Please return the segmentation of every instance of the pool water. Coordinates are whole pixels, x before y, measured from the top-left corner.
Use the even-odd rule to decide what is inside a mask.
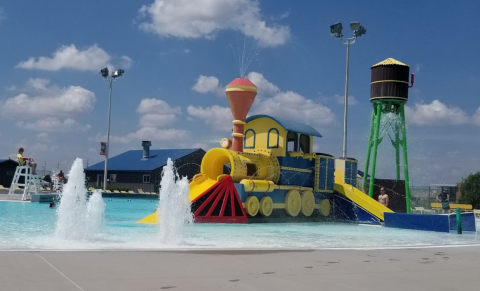
[[[127,249],[152,250],[173,249],[318,249],[341,248],[385,248],[480,244],[480,236],[476,233],[459,235],[455,234],[415,231],[353,224],[331,223],[285,223],[263,224],[196,224],[185,226],[183,240],[174,243],[160,242],[160,229],[158,225],[138,224],[136,221],[152,213],[158,206],[158,200],[143,199],[105,198],[105,230],[93,238],[81,240],[66,240],[55,238],[56,209],[50,209],[48,204],[0,201],[0,250],[110,250]]]

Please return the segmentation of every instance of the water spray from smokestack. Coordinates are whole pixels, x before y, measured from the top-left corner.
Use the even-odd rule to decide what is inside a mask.
[[[252,82],[245,78],[237,78],[226,86],[226,93],[230,106],[234,120],[233,121],[233,131],[232,135],[233,139],[233,143],[232,147],[233,151],[243,152],[244,130],[245,120],[251,106],[257,94],[257,87]]]

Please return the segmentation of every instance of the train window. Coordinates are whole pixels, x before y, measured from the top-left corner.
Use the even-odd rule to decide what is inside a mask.
[[[255,148],[255,140],[256,136],[255,135],[255,131],[252,129],[248,129],[245,133],[244,144],[244,148]]]
[[[279,142],[279,132],[277,129],[273,128],[268,131],[268,135],[267,148],[278,148]]]
[[[297,134],[292,132],[289,132],[287,136],[287,151],[298,151],[297,140]]]
[[[304,135],[302,134],[300,137],[300,150],[304,153],[309,153],[310,151],[310,136]]]
[[[247,163],[247,176],[252,177],[256,175],[257,175],[257,166],[255,164]]]

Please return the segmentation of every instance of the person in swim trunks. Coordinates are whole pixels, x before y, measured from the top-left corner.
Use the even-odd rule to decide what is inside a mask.
[[[378,202],[387,207],[388,207],[389,202],[389,198],[384,187],[381,187],[379,196],[378,197]]]
[[[442,214],[449,213],[450,213],[449,196],[449,195],[446,189],[443,189],[441,193],[437,196],[437,201],[441,202],[442,206]]]

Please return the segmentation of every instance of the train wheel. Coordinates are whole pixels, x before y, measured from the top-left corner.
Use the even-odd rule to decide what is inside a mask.
[[[331,209],[331,205],[329,200],[328,199],[324,199],[320,201],[320,205],[319,210],[322,215],[326,217],[330,215]]]
[[[314,210],[315,206],[315,200],[313,192],[309,190],[305,191],[304,191],[301,196],[301,202],[302,206],[301,210],[302,214],[308,217],[309,216],[311,216]]]
[[[285,200],[285,205],[286,213],[292,217],[296,217],[299,213],[302,207],[301,198],[299,191],[295,190],[290,190],[287,194]]]
[[[250,216],[256,216],[259,210],[259,202],[257,197],[253,196],[248,196],[245,202],[245,209],[246,213]]]
[[[265,196],[260,201],[260,208],[259,210],[262,215],[266,216],[270,216],[273,210],[273,202],[271,197]]]

